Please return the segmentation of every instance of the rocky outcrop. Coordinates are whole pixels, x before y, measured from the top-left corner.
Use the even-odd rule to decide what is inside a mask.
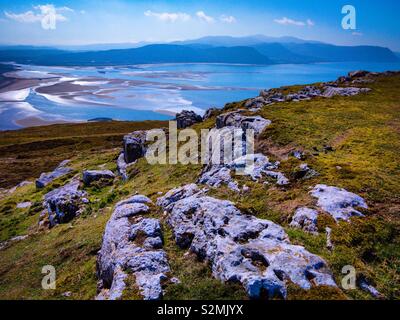
[[[222,185],[227,185],[232,190],[239,192],[240,190],[237,182],[232,177],[233,173],[239,173],[242,175],[248,176],[254,181],[260,182],[267,177],[273,178],[276,182],[277,185],[283,186],[289,184],[289,181],[281,172],[275,171],[279,166],[279,162],[270,162],[268,158],[261,154],[248,154],[240,157],[225,165],[212,165],[205,167],[197,182],[203,184],[214,187],[218,187]]]
[[[318,199],[317,205],[324,211],[328,213],[337,221],[343,220],[348,222],[350,218],[354,216],[363,217],[364,215],[356,209],[358,207],[366,209],[368,208],[367,204],[363,198],[353,193],[347,191],[344,189],[320,184],[315,186],[311,192],[310,192],[312,196]]]
[[[146,151],[146,145],[145,147],[146,137],[147,131],[135,131],[123,137],[123,143],[124,151],[123,151],[125,163],[129,164],[134,162],[145,155]]]
[[[348,87],[339,87],[327,86],[324,91],[322,95],[323,97],[330,98],[336,96],[352,96],[357,95],[361,93],[366,93],[372,90],[368,88]]]
[[[66,175],[70,173],[74,169],[67,167],[67,164],[71,161],[69,160],[63,160],[57,167],[54,171],[47,173],[42,173],[38,179],[36,181],[36,187],[39,189],[43,188],[52,182],[56,179]]]
[[[192,125],[203,121],[203,118],[199,115],[192,111],[183,110],[182,112],[176,114],[176,118],[177,126],[178,129],[183,129],[192,126]]]
[[[365,71],[355,71],[349,73],[348,76],[341,77],[335,81],[316,85],[306,86],[296,92],[285,94],[283,88],[277,89],[262,90],[259,96],[248,100],[245,102],[244,107],[249,110],[255,112],[264,106],[280,102],[288,102],[292,101],[295,102],[309,100],[318,97],[331,98],[335,96],[352,96],[371,91],[369,88],[360,88],[355,86],[351,87],[350,84],[364,84],[373,82],[372,78],[378,74]],[[341,85],[346,87],[338,87]]]
[[[44,197],[43,207],[48,209],[41,214],[39,225],[42,226],[49,224],[50,228],[56,225],[56,224],[67,223],[80,214],[85,203],[89,203],[85,197],[87,192],[79,190],[80,182],[75,180],[67,184],[48,193]]]
[[[315,210],[310,208],[305,207],[301,207],[296,210],[294,215],[290,224],[291,227],[302,229],[307,232],[314,234],[318,234],[317,221],[318,215],[318,211]]]
[[[214,116],[216,116],[220,113],[220,109],[216,108],[211,108],[207,110],[206,111],[203,116],[203,121],[204,121]]]
[[[229,161],[227,160],[225,147],[223,142],[226,138],[226,136],[233,137],[235,129],[241,129],[244,131],[248,129],[253,129],[256,136],[262,133],[272,122],[259,116],[245,116],[241,110],[218,115],[216,119],[216,128],[210,131],[210,135],[219,136],[220,140],[216,139],[212,146],[212,153],[209,160],[209,164],[205,166],[197,182],[203,184],[214,187],[218,187],[222,185],[226,185],[232,190],[237,192],[241,191],[237,182],[233,180],[232,175],[233,171],[249,176],[254,180],[258,180],[263,176],[269,176],[276,179],[278,185],[285,185],[289,183],[288,179],[280,172],[270,171],[277,168],[280,163],[273,163],[269,162],[268,158],[261,154],[248,154],[247,145],[249,142],[244,132],[241,137],[242,141],[242,149],[240,154],[232,154]],[[215,154],[219,155],[220,163],[214,163]]]
[[[298,169],[293,172],[293,179],[298,180],[304,179],[302,180],[304,180],[313,178],[319,175],[319,173],[313,169],[308,166],[308,164],[304,163],[300,165]]]
[[[234,111],[217,116],[216,121],[216,128],[219,129],[226,127],[230,127],[239,128],[243,129],[244,131],[248,129],[253,129],[256,136],[260,134],[265,128],[271,124],[270,120],[262,118],[261,116],[244,116],[241,111]]]
[[[167,275],[170,271],[166,253],[161,249],[163,245],[162,235],[160,223],[157,219],[147,218],[143,216],[151,210],[148,205],[152,201],[143,195],[136,195],[117,204],[113,213],[107,224],[103,238],[102,246],[98,254],[97,263],[97,273],[100,280],[99,285],[99,293],[96,299],[108,299],[113,300],[121,298],[126,286],[125,280],[127,279],[128,274],[133,276],[137,287],[145,300],[151,300],[160,299],[163,293],[162,286],[162,282],[168,279]]]
[[[19,209],[24,209],[28,208],[32,206],[32,203],[29,201],[24,201],[26,202],[22,202],[18,203],[16,207]]]
[[[128,180],[128,175],[127,171],[128,165],[125,161],[125,156],[123,151],[118,157],[117,160],[117,169],[119,174],[122,178],[124,180]]]
[[[6,241],[0,242],[0,251],[5,249],[9,247],[15,243],[22,241],[28,238],[30,236],[28,235],[23,235],[21,236],[17,236],[10,239]]]
[[[264,295],[271,297],[277,296],[285,298],[287,294],[287,283],[292,282],[306,290],[319,285],[336,286],[332,276],[324,260],[301,247],[291,244],[283,228],[273,222],[242,214],[231,202],[209,197],[193,185],[170,190],[167,197],[160,197],[156,202],[169,212],[168,223],[173,229],[173,233],[176,243],[183,248],[188,248],[197,255],[200,259],[208,261],[211,265],[214,277],[225,282],[241,282],[250,298],[258,298]]]
[[[85,170],[83,173],[83,181],[86,186],[91,186],[92,182],[99,181],[104,181],[105,183],[109,183],[113,181],[115,177],[114,173],[112,171],[108,170]]]

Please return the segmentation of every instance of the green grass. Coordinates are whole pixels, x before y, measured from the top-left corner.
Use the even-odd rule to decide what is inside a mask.
[[[341,272],[343,265],[353,265],[359,274],[367,277],[389,300],[400,298],[400,122],[400,77],[381,78],[371,85],[373,92],[353,97],[338,97],[331,99],[319,99],[295,103],[281,103],[265,107],[258,113],[273,122],[262,135],[256,147],[272,159],[281,161],[280,169],[288,178],[302,162],[289,156],[291,150],[302,149],[307,155],[306,162],[321,175],[309,180],[293,181],[287,188],[254,183],[243,177],[237,178],[239,182],[250,187],[250,191],[244,194],[237,194],[225,187],[210,190],[210,195],[233,201],[242,212],[279,223],[284,227],[293,243],[305,246],[311,252],[319,255],[326,260],[339,284],[343,276]],[[66,299],[61,294],[70,290],[72,299],[92,299],[96,293],[95,261],[106,223],[116,202],[136,192],[149,196],[154,202],[160,193],[185,184],[195,182],[201,170],[201,165],[150,165],[143,159],[130,168],[131,178],[126,183],[117,178],[113,186],[94,186],[86,188],[90,202],[83,214],[68,224],[44,231],[37,228],[43,195],[52,189],[68,182],[71,177],[85,169],[107,168],[116,171],[115,161],[120,151],[122,135],[135,130],[156,127],[167,127],[166,123],[150,122],[142,123],[113,122],[47,126],[0,133],[0,186],[10,187],[23,180],[36,178],[41,172],[55,166],[62,160],[69,158],[74,171],[71,175],[57,180],[43,190],[37,192],[33,185],[22,187],[13,194],[0,199],[0,241],[19,235],[30,234],[29,238],[0,251],[0,299]],[[242,287],[236,284],[225,285],[213,278],[209,266],[176,246],[162,211],[154,206],[151,215],[163,221],[165,247],[171,266],[171,275],[180,279],[181,284],[166,284],[165,299],[241,299],[246,297]],[[324,214],[319,221],[320,236],[313,236],[288,226],[294,211],[298,206],[312,205],[316,202],[309,194],[309,188],[318,183],[339,186],[363,196],[369,205],[365,218],[353,219],[352,223],[335,223]],[[332,290],[328,288],[315,288],[306,292],[290,284],[288,292],[288,299],[371,299],[368,294],[359,290]],[[55,266],[57,271],[57,287],[55,291],[41,289],[41,267],[49,264]],[[128,279],[128,290],[123,294],[125,299],[139,299],[133,276]],[[333,251],[326,250],[325,225],[332,226]],[[213,126],[215,118],[194,126],[196,130]],[[16,209],[16,205],[23,201],[31,201],[35,205],[27,209]],[[241,102],[228,104],[224,110],[233,110],[242,106]],[[325,145],[333,146],[334,151],[325,153],[323,149]],[[287,87],[288,93],[300,87]]]

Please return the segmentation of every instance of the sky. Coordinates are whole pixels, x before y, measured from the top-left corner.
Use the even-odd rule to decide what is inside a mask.
[[[23,0],[0,0],[0,44],[49,45],[76,45],[106,43],[149,42],[165,42],[178,40],[193,39],[204,36],[217,35],[244,36],[258,34],[277,37],[282,36],[293,36],[309,40],[316,40],[335,44],[350,45],[380,45],[400,52],[400,0],[332,0],[328,1],[304,0],[206,0],[202,1],[186,0],[153,1],[147,0]],[[355,10],[356,24],[355,29],[343,29],[342,20],[346,14],[341,13],[344,5],[352,5]],[[49,18],[54,22],[49,24]]]

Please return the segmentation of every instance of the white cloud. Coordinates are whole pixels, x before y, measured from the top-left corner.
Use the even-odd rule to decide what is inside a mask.
[[[307,19],[307,25],[311,27],[315,26],[315,22],[310,19]]]
[[[231,24],[232,23],[236,23],[237,21],[235,17],[233,16],[229,16],[223,15],[220,17],[220,21],[222,21],[222,22]]]
[[[274,19],[274,23],[275,22],[282,25],[291,25],[298,26],[302,27],[307,25],[311,27],[315,25],[315,23],[311,20],[309,19],[308,18],[306,22],[292,19],[285,17],[284,17],[280,19]]]
[[[147,10],[144,14],[145,16],[150,17],[154,17],[161,21],[168,22],[185,21],[183,22],[190,20],[191,18],[190,14],[177,12],[178,13],[170,13],[166,12],[162,13],[154,12],[150,10]]]
[[[34,11],[30,10],[22,13],[4,12],[5,16],[9,19],[22,23],[35,23],[40,22],[44,30],[45,29],[56,29],[56,22],[64,22],[69,20],[60,12],[74,12],[74,10],[68,7],[61,7],[57,8],[52,4],[47,4],[45,5],[38,5],[33,7]]]
[[[203,12],[205,11],[198,11],[197,13],[196,11],[196,16],[201,20],[208,23],[212,23],[216,20],[213,17],[209,16],[208,16]]]
[[[29,11],[19,14],[12,13],[5,11],[4,13],[7,18],[14,20],[18,22],[25,23],[29,23],[40,22],[42,17],[39,15],[37,15],[31,11]]]

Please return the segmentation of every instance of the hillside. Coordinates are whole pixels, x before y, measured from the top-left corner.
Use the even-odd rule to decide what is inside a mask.
[[[241,212],[255,218],[266,219],[283,227],[292,244],[301,246],[325,260],[337,284],[341,283],[343,266],[351,265],[356,268],[359,280],[366,279],[387,299],[399,299],[400,227],[400,165],[400,75],[387,74],[353,85],[373,90],[353,96],[336,96],[329,99],[321,97],[295,102],[278,102],[244,114],[252,116],[257,115],[270,120],[271,124],[258,137],[256,143],[257,151],[280,163],[279,169],[291,182],[282,187],[269,180],[265,184],[243,177],[238,178],[239,183],[247,185],[248,191],[238,193],[224,185],[210,189],[208,196],[232,201]],[[163,299],[248,299],[240,283],[224,283],[214,278],[209,265],[175,244],[173,229],[167,222],[163,210],[155,205],[157,198],[174,188],[196,182],[203,168],[198,165],[149,165],[143,158],[129,168],[129,179],[125,182],[118,176],[113,184],[83,187],[89,201],[81,215],[66,223],[57,225],[50,229],[38,228],[44,194],[67,183],[77,174],[81,176],[85,169],[108,169],[117,172],[116,161],[121,149],[123,135],[136,130],[165,127],[166,123],[109,122],[39,127],[16,131],[0,132],[0,157],[1,187],[9,188],[25,180],[34,181],[40,173],[53,170],[61,160],[70,159],[73,171],[38,191],[33,184],[26,184],[11,192],[3,190],[0,200],[0,243],[20,235],[29,237],[5,245],[0,251],[0,299],[93,299],[97,293],[96,259],[101,246],[105,226],[118,202],[137,193],[149,197],[153,202],[149,216],[161,220],[165,251],[171,268],[170,275],[180,280],[166,285]],[[290,225],[295,209],[302,206],[313,206],[315,201],[308,192],[318,183],[341,187],[360,196],[368,203],[368,209],[360,209],[365,216],[351,218],[351,222],[336,222],[328,215],[323,213],[318,221],[318,234],[311,234]],[[289,281],[287,288],[287,299],[373,299],[371,295],[359,288],[345,291],[339,287],[312,286],[310,290],[304,290]],[[57,290],[42,290],[40,284],[43,276],[40,271],[43,265],[54,265],[57,270]],[[217,114],[245,108],[248,101],[229,103],[205,121],[192,126],[197,130],[214,127]],[[133,277],[127,277],[123,299],[140,299]],[[319,174],[306,179],[298,178],[298,167],[305,162]],[[279,94],[293,94],[305,86],[293,86],[278,89]],[[332,248],[327,248],[325,230],[328,225],[331,229]],[[306,157],[302,161],[291,155],[297,149]],[[31,202],[31,207],[17,208],[19,203]]]

